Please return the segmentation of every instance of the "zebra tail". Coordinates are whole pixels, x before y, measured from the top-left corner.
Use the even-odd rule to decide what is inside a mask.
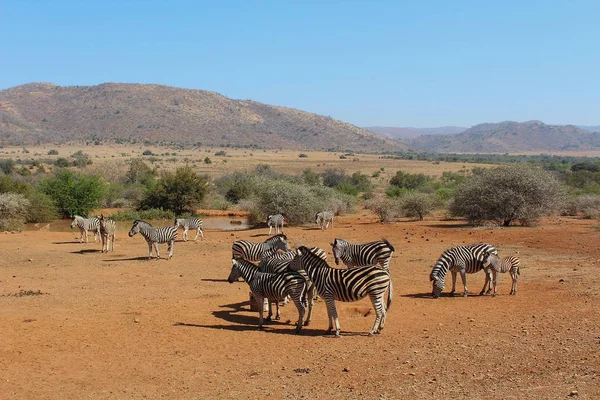
[[[393,285],[390,277],[389,286],[388,297],[386,305],[386,311],[388,311],[392,303],[393,291]]]

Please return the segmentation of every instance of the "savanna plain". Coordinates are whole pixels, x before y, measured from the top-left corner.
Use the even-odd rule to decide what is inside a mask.
[[[298,315],[292,304],[283,307],[281,320],[268,323],[263,331],[257,331],[257,312],[250,310],[247,283],[227,283],[231,265],[231,242],[240,239],[263,241],[268,237],[266,226],[237,231],[207,230],[203,241],[176,241],[172,260],[147,260],[147,246],[143,238],[118,231],[114,252],[101,253],[99,243],[80,244],[77,232],[57,232],[40,225],[39,230],[0,234],[0,318],[3,336],[0,346],[0,398],[70,399],[333,398],[338,399],[455,398],[534,399],[600,398],[600,230],[598,221],[567,217],[548,217],[531,227],[475,227],[437,215],[418,221],[403,219],[382,225],[370,211],[362,209],[335,219],[333,228],[323,231],[311,224],[284,228],[292,246],[318,246],[328,251],[328,262],[334,266],[330,243],[335,237],[361,243],[386,237],[396,248],[390,265],[394,287],[393,301],[382,334],[367,336],[375,318],[369,299],[354,303],[337,303],[343,337],[324,334],[328,325],[324,301],[316,301],[311,324],[295,336],[293,324]],[[495,245],[501,257],[516,254],[522,262],[517,296],[509,296],[511,278],[500,274],[497,297],[478,295],[484,280],[483,272],[468,276],[469,297],[450,296],[451,278],[447,279],[443,296],[432,300],[429,273],[442,252],[451,247],[483,241]],[[354,155],[342,160],[339,155],[314,153],[300,159],[297,152],[231,151],[233,157],[200,168],[252,168],[254,163],[270,163],[259,157],[271,158],[274,169],[339,166],[370,173],[383,167],[390,175],[398,169],[432,174],[461,169],[464,165],[380,159],[376,156]],[[86,150],[101,169],[103,157],[114,162],[133,150],[117,150],[115,157]],[[161,255],[166,256],[166,245],[161,245]],[[457,293],[463,292],[459,279]]]

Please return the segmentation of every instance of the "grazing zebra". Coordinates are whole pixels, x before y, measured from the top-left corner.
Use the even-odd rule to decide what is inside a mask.
[[[173,254],[173,248],[178,232],[178,226],[176,225],[159,227],[152,227],[152,225],[142,220],[135,220],[129,233],[129,237],[131,237],[138,233],[140,233],[144,237],[147,242],[149,250],[149,259],[152,259],[152,247],[153,245],[156,251],[157,259],[160,259],[160,256],[158,246],[159,243],[168,243],[168,248],[169,254],[167,259],[171,258]]]
[[[239,240],[234,242],[232,246],[232,259],[241,258],[250,261],[258,261],[266,257],[270,257],[276,254],[278,250],[289,251],[290,249],[288,244],[286,235],[282,234],[278,234],[266,240],[262,243],[258,243],[245,240]]]
[[[491,285],[493,281],[493,289],[492,296],[496,296],[497,286],[497,273],[503,273],[510,272],[512,283],[510,295],[516,295],[518,278],[520,274],[519,265],[520,261],[518,257],[514,256],[508,256],[502,259],[500,259],[497,255],[490,252],[485,252],[483,257],[484,259],[484,268],[491,269],[492,275],[492,280],[489,285]]]
[[[96,242],[99,235],[99,219],[96,217],[89,218],[84,218],[78,215],[74,215],[70,226],[72,230],[76,225],[80,231],[80,243],[82,243],[85,236],[85,243],[88,243],[88,231],[94,231],[94,242]]]
[[[102,214],[99,218],[99,229],[100,235],[102,242],[102,252],[109,252],[109,246],[111,250],[114,251],[114,244],[116,228],[116,224],[113,220],[106,218]]]
[[[188,230],[196,230],[196,235],[193,242],[197,242],[198,236],[200,235],[203,241],[204,237],[203,228],[203,223],[202,219],[198,218],[193,218],[183,219],[175,219],[174,225],[183,228],[183,240],[186,241],[188,240]]]
[[[331,244],[336,265],[339,265],[340,260],[349,268],[379,264],[381,267],[389,272],[389,264],[392,256],[395,250],[393,246],[385,239],[378,241],[362,244],[354,244],[342,239],[337,238]]]
[[[330,222],[331,224],[331,228],[333,228],[333,223],[334,213],[331,211],[321,211],[315,215],[315,223],[321,227],[321,230],[326,230],[329,225]]]
[[[327,333],[331,332],[335,321],[335,336],[340,337],[340,326],[334,300],[348,302],[358,301],[368,295],[376,312],[376,318],[369,335],[379,333],[384,327],[387,311],[391,305],[392,299],[392,290],[389,273],[381,268],[373,266],[361,267],[350,269],[338,269],[330,268],[326,261],[314,254],[307,248],[303,246],[297,249],[297,255],[290,265],[292,271],[304,270],[314,284],[320,297],[325,300],[329,319],[329,328]],[[389,287],[388,303],[384,305],[384,294]]]
[[[259,272],[274,273],[276,274],[290,271],[289,266],[296,255],[295,250],[283,253],[278,253],[271,257],[262,259],[258,266]],[[310,324],[315,298],[315,286],[303,270],[298,272],[307,280],[308,286],[307,290],[309,302],[308,303],[308,313],[304,325],[307,326]],[[326,260],[327,254],[325,250],[317,247],[314,247],[309,250],[321,259]],[[276,319],[279,319],[279,303],[276,303]],[[288,298],[286,297],[284,304],[288,304]]]
[[[283,232],[283,226],[285,222],[285,217],[281,214],[276,214],[272,215],[268,215],[267,220],[267,224],[269,228],[269,234],[270,236],[273,226],[275,229],[275,233],[278,234]]]
[[[279,302],[289,295],[292,299],[298,311],[298,319],[296,327],[296,333],[300,333],[306,308],[307,283],[303,276],[295,272],[287,272],[279,274],[264,273],[259,271],[257,267],[250,262],[243,259],[238,258],[232,260],[232,267],[231,272],[228,278],[228,282],[232,283],[241,277],[247,282],[257,302],[259,310],[259,320],[258,329],[262,330],[264,307],[264,298],[268,298],[269,308],[267,320],[271,319],[272,314],[271,301]]]
[[[492,245],[484,243],[479,243],[451,248],[443,252],[430,273],[430,280],[433,284],[432,295],[435,299],[439,297],[444,288],[445,277],[448,271],[452,271],[452,289],[451,294],[454,294],[456,283],[456,275],[460,272],[464,290],[463,295],[465,298],[468,294],[466,279],[466,273],[475,273],[484,268],[484,254],[487,252],[497,255],[497,251]],[[486,281],[480,294],[483,294],[490,276],[490,272],[486,270]]]

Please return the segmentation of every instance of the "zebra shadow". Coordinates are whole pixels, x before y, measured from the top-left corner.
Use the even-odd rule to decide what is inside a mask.
[[[97,253],[103,251],[100,249],[83,249],[75,251],[69,253],[74,254],[82,254],[93,253]]]
[[[151,260],[146,256],[138,256],[140,257],[122,258],[106,259],[101,261],[107,262],[111,262],[128,261],[156,261],[156,259],[154,256]],[[163,258],[159,259],[163,261]]]
[[[54,244],[81,244],[83,245],[87,243],[83,243],[79,242],[80,241],[76,239],[76,240],[71,241],[53,242],[51,243]]]
[[[251,237],[267,237],[271,236],[267,233],[259,233],[255,234],[250,236]]]
[[[405,294],[400,296],[403,297],[421,299],[428,299],[435,300],[437,299],[433,298],[431,292],[426,292],[428,293],[423,293]],[[452,294],[448,292],[446,293],[441,293],[439,297],[447,297],[451,298],[454,297],[463,297],[462,292],[460,293]],[[471,296],[475,296],[475,294],[469,294],[469,298]],[[478,293],[476,297],[479,297]]]
[[[226,279],[207,278],[206,278],[205,279],[201,279],[201,281],[208,282],[228,282],[228,280]]]

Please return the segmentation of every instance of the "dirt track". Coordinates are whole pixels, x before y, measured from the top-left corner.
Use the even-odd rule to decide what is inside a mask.
[[[600,233],[597,222],[555,217],[534,228],[475,229],[458,222],[431,220],[380,225],[367,213],[337,219],[335,229],[322,232],[311,226],[285,229],[293,245],[313,245],[325,248],[332,258],[329,244],[335,236],[360,243],[386,236],[397,248],[391,264],[395,294],[383,335],[365,336],[374,318],[368,298],[356,303],[337,303],[344,337],[323,336],[327,325],[324,302],[316,303],[312,325],[297,337],[290,322],[297,317],[294,307],[283,307],[281,322],[273,323],[263,332],[256,331],[257,313],[249,312],[246,283],[227,284],[232,241],[241,238],[259,241],[266,239],[266,228],[239,232],[207,232],[205,242],[176,242],[174,259],[146,262],[147,248],[144,240],[119,231],[114,253],[101,254],[99,244],[78,244],[75,233],[43,232],[0,234],[0,320],[3,329],[0,347],[0,399],[16,398],[89,399],[309,398],[416,399],[447,398],[546,399],[567,398],[576,390],[580,399],[600,398]],[[483,273],[468,277],[470,297],[430,299],[429,271],[443,250],[452,246],[482,241],[496,245],[501,255],[516,254],[521,258],[521,277],[517,297],[509,296],[510,276],[501,274],[498,297],[477,296],[483,283]]]

